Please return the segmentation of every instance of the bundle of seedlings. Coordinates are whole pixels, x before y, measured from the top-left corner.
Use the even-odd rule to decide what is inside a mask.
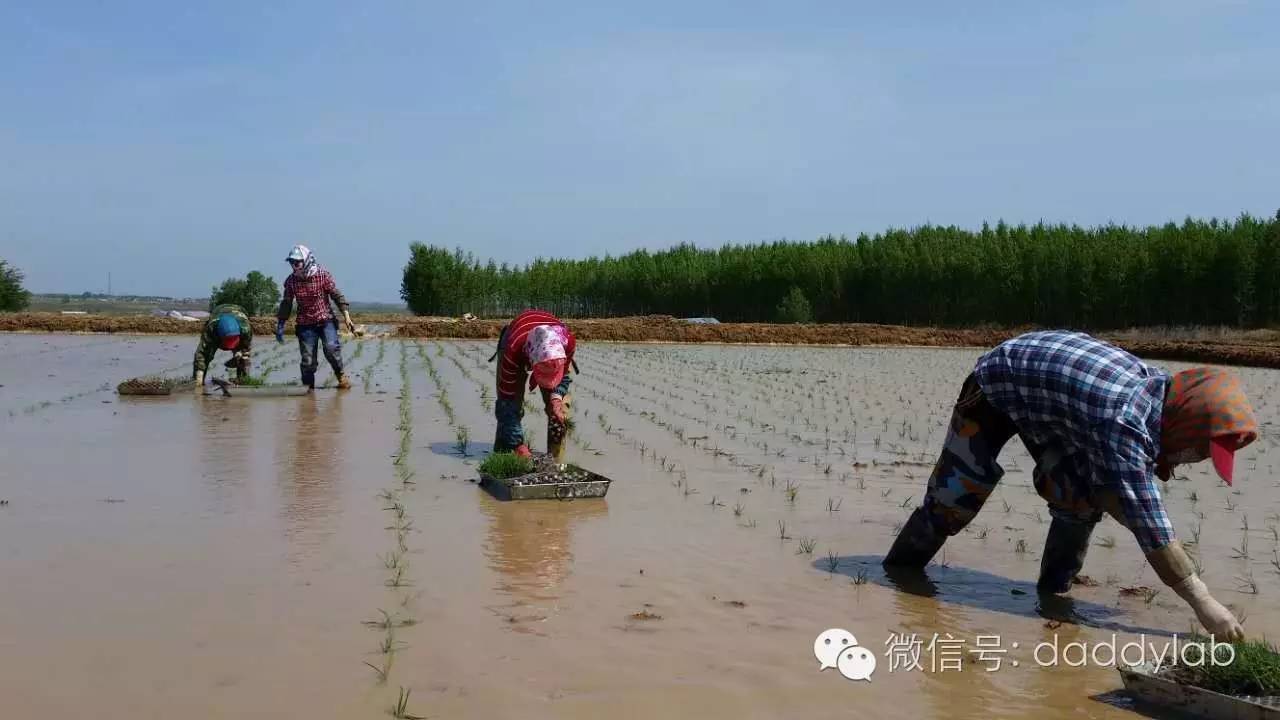
[[[1220,643],[1215,646],[1208,638],[1197,637],[1192,640],[1203,648],[1204,660],[1200,662],[1195,651],[1190,653],[1194,662],[1168,664],[1161,674],[1169,679],[1185,685],[1190,685],[1226,695],[1241,697],[1280,699],[1280,654],[1275,646],[1267,641],[1249,640],[1228,644]]]

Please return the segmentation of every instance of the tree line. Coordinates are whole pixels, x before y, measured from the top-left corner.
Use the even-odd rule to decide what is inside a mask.
[[[734,322],[780,321],[859,322],[949,326],[1028,324],[1103,329],[1140,325],[1203,324],[1255,327],[1280,323],[1280,211],[1275,218],[1193,219],[1151,227],[985,224],[976,231],[945,225],[893,230],[854,238],[827,236],[812,242],[784,241],[703,249],[685,243],[656,253],[641,249],[618,257],[536,260],[521,266],[483,262],[464,250],[414,243],[402,277],[401,296],[415,314],[508,316],[526,307],[541,307],[565,317],[608,317],[655,314],[683,317],[707,316]]]

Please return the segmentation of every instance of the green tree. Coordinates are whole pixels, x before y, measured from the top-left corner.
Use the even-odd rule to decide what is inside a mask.
[[[788,293],[778,305],[776,313],[779,322],[788,323],[805,323],[812,322],[813,316],[811,306],[804,292],[798,287],[793,286]]]
[[[241,306],[250,317],[271,315],[279,304],[281,293],[279,287],[272,277],[265,275],[258,271],[252,271],[243,279],[229,278],[223,282],[221,286],[212,288],[210,299],[210,310],[219,305],[226,304],[235,304]]]
[[[30,303],[31,293],[22,287],[24,276],[22,271],[0,259],[0,311],[18,311],[26,309]]]
[[[1280,322],[1280,215],[1273,219],[1195,220],[1144,227],[1109,225],[1091,228],[1062,224],[1010,225],[1002,220],[971,231],[953,226],[891,228],[879,234],[820,238],[815,242],[780,241],[702,250],[690,244],[580,260],[537,258],[520,267],[483,262],[462,251],[413,243],[400,293],[415,314],[475,314],[508,316],[525,307],[541,307],[568,318],[636,315],[713,316],[727,322],[761,322],[785,316],[789,321],[870,322],[956,326],[987,324],[1104,329],[1167,324],[1231,324],[1252,328]]]

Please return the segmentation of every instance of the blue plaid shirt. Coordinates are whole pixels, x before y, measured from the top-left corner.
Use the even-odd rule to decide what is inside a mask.
[[[1156,483],[1155,461],[1160,449],[1161,412],[1170,376],[1166,371],[1148,365],[1127,352],[1082,333],[1049,331],[1028,333],[1001,344],[978,360],[974,376],[992,405],[1008,415],[1027,439],[1065,460],[1053,475],[1078,484],[1087,492],[1097,487],[1115,493],[1130,530],[1146,553],[1172,542],[1176,537]]]

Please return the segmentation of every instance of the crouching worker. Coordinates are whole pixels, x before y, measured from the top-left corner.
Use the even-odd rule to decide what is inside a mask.
[[[228,370],[235,369],[237,382],[249,377],[250,356],[252,340],[252,327],[248,317],[240,305],[224,304],[215,308],[206,322],[194,355],[192,376],[196,383],[196,392],[201,392],[208,367],[218,350],[230,351],[233,355],[224,365]]]
[[[912,513],[883,562],[886,567],[924,567],[950,536],[958,534],[977,514],[1005,471],[996,461],[1005,443],[1017,434],[1034,459],[1033,485],[1048,505],[1051,518],[1037,586],[1040,593],[1065,593],[1083,565],[1092,531],[1105,512],[1130,531],[1158,577],[1192,608],[1205,629],[1221,640],[1242,640],[1242,626],[1228,609],[1212,597],[1175,534],[1155,480],[1167,481],[1174,466],[1211,459],[1218,476],[1231,485],[1235,451],[1257,440],[1258,426],[1238,379],[1229,372],[1202,367],[1171,374],[1109,344],[1077,332],[1032,332],[1006,341],[981,357],[961,388],[941,454],[930,477],[923,504]]]
[[[496,391],[495,412],[497,427],[494,452],[512,452],[527,457],[532,456],[525,439],[522,426],[525,385],[527,376],[529,390],[539,387],[547,419],[548,454],[560,458],[566,429],[565,397],[572,382],[567,370],[573,363],[576,342],[572,333],[554,314],[539,310],[525,310],[502,330],[496,353],[489,359],[499,358],[496,373]]]

